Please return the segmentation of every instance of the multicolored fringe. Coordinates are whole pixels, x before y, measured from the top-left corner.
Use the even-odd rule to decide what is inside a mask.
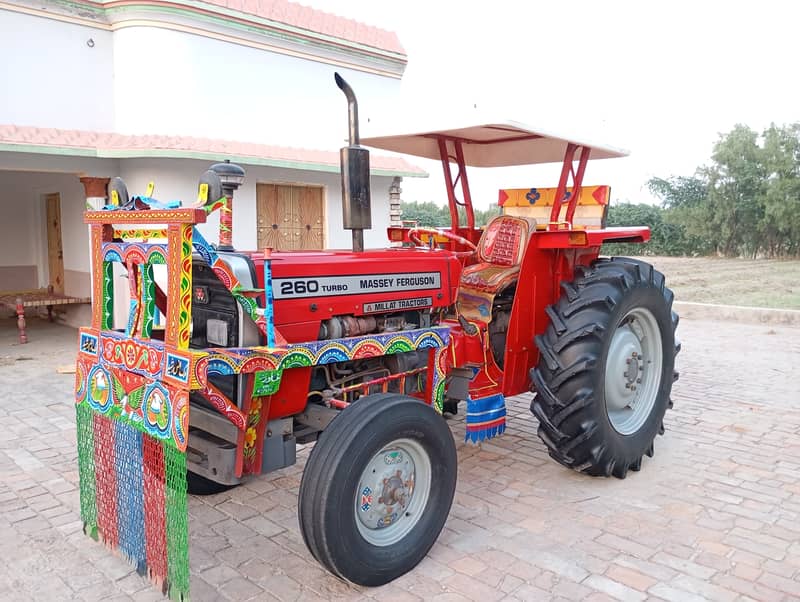
[[[500,435],[505,431],[506,421],[506,413],[505,400],[503,394],[497,394],[476,400],[471,399],[467,400],[466,426],[465,441],[470,441],[474,443]]]
[[[130,426],[97,413],[86,402],[76,405],[79,461],[81,515],[86,533],[119,553],[134,565],[138,573],[149,577],[171,599],[181,601],[188,599],[189,581],[186,470],[186,456],[167,441],[160,441]]]

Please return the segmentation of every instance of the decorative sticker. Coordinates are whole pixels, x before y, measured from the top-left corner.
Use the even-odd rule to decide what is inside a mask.
[[[87,354],[96,356],[98,353],[99,345],[99,341],[97,336],[88,333],[82,332],[80,336],[80,352]]]
[[[371,508],[373,500],[372,491],[370,487],[365,487],[361,493],[361,502],[360,507],[362,512],[366,512]]]
[[[388,465],[393,465],[398,464],[402,462],[404,457],[402,451],[396,450],[388,452],[384,455],[384,463]]]

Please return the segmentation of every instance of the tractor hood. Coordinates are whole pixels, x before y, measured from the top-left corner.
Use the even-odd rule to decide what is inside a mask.
[[[315,337],[320,321],[343,315],[361,316],[444,308],[455,303],[462,264],[450,251],[436,249],[398,248],[357,252],[342,250],[272,252],[272,288],[275,307],[275,322],[277,326],[307,324]],[[257,266],[263,261],[261,253],[254,253],[252,257]],[[286,332],[300,333],[303,328],[294,327]]]

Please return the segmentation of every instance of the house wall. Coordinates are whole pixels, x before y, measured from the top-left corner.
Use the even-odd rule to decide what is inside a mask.
[[[125,27],[112,31],[0,8],[0,53],[15,60],[0,61],[0,81],[8,83],[14,93],[0,95],[0,123],[140,134],[165,134],[220,138],[308,148],[338,148],[347,135],[346,103],[333,81],[333,72],[339,70],[357,92],[364,121],[373,110],[384,110],[400,93],[400,79],[332,65],[192,33],[144,25]]]
[[[330,248],[350,248],[352,243],[351,233],[342,227],[341,181],[338,173],[330,173],[243,165],[246,171],[245,183],[234,195],[233,228],[233,242],[235,247],[241,249],[257,249],[256,183],[277,183],[320,185],[324,187],[325,209],[325,247]],[[150,180],[155,182],[155,196],[159,201],[181,200],[186,204],[196,199],[198,178],[210,165],[207,161],[193,160],[122,159],[120,163],[120,174],[131,194],[142,194]],[[365,246],[379,248],[388,246],[386,231],[389,225],[389,188],[393,178],[374,175],[371,179],[373,228],[364,232]],[[218,235],[218,214],[214,213],[199,230],[210,242],[216,242]]]
[[[399,94],[401,80],[346,69],[182,32],[148,27],[128,27],[114,33],[114,83],[117,131],[132,134],[158,133],[192,135],[286,146],[338,149],[347,136],[347,112],[345,98],[335,85],[333,75],[337,68],[353,87],[358,95],[362,119],[366,121],[372,108],[380,108]]]
[[[346,99],[334,84],[333,73],[338,70],[358,93],[361,122],[366,123],[373,111],[384,110],[400,92],[399,70],[396,78],[272,52],[266,46],[256,47],[175,30],[128,23],[112,31],[0,8],[0,53],[14,60],[0,61],[0,79],[10,91],[0,95],[0,124],[140,134],[180,135],[246,141],[299,148],[336,149],[344,145],[348,132]],[[42,287],[48,284],[47,238],[44,223],[44,194],[60,192],[66,293],[89,296],[89,232],[82,220],[84,192],[77,175],[124,177],[132,194],[143,193],[149,180],[156,181],[156,199],[193,201],[199,176],[210,164],[201,160],[109,159],[65,155],[56,148],[51,155],[0,151],[0,210],[9,218],[0,222],[0,289]],[[342,228],[341,183],[337,173],[243,165],[247,171],[246,183],[236,194],[234,212],[234,245],[245,250],[257,247],[256,184],[274,182],[323,186],[325,202],[325,247],[350,248],[352,235]],[[391,177],[372,177],[373,229],[364,233],[366,247],[385,247],[389,216],[388,193]],[[86,308],[69,308],[66,315],[70,324],[86,324]],[[200,228],[211,241],[217,241],[217,214]],[[74,18],[86,17],[77,9]]]
[[[142,194],[150,180],[155,182],[155,197],[161,201],[180,200],[187,204],[195,199],[199,176],[210,166],[208,161],[168,159],[100,159],[0,152],[0,212],[8,218],[0,222],[0,290],[19,290],[45,287],[49,283],[44,195],[58,191],[61,201],[62,235],[65,275],[65,293],[78,296],[91,296],[89,229],[82,221],[85,204],[84,189],[78,174],[102,177],[121,175],[131,194]],[[323,186],[324,190],[326,221],[325,248],[351,248],[351,233],[342,228],[341,184],[339,174],[322,172],[243,165],[247,173],[245,183],[234,197],[234,245],[241,249],[257,249],[256,184],[274,182]],[[386,229],[389,225],[388,190],[393,178],[375,175],[371,180],[373,219],[373,228],[364,233],[366,247],[387,247]],[[116,326],[124,326],[127,310],[127,281],[119,268],[115,284]],[[63,309],[65,322],[74,326],[87,325],[91,319],[88,306],[68,306]],[[200,229],[210,242],[216,242],[218,235],[218,214],[214,214]]]
[[[49,281],[44,195],[51,193],[59,193],[61,202],[61,219],[65,288],[67,295],[90,296],[90,266],[87,226],[82,222],[85,203],[84,189],[76,174],[11,171],[0,171],[0,211],[6,218],[0,221],[0,290],[20,290],[46,287]]]
[[[90,130],[111,131],[114,125],[114,106],[112,97],[113,67],[112,32],[0,9],[0,56],[6,57],[0,63],[0,81],[6,90],[0,96],[0,123]],[[90,38],[93,42],[93,48],[86,44]]]

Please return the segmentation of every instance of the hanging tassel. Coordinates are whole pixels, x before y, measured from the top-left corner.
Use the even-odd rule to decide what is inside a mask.
[[[476,400],[467,399],[467,408],[465,442],[470,441],[474,443],[500,435],[505,431],[506,421],[506,413],[505,400],[503,394],[497,394]]]

